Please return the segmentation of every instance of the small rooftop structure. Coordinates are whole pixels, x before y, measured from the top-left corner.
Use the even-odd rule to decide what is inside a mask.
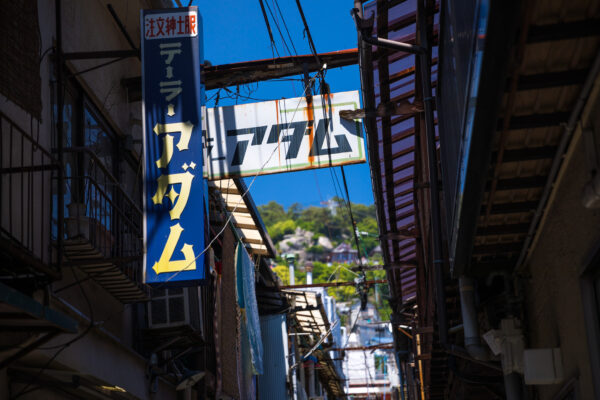
[[[358,251],[352,248],[349,244],[342,243],[332,250],[331,255],[331,262],[351,263],[358,261]]]

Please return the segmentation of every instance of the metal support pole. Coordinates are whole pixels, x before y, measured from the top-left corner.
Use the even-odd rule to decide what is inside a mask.
[[[56,126],[57,132],[57,156],[58,160],[57,193],[57,265],[59,273],[61,273],[63,257],[64,219],[64,170],[63,163],[64,159],[63,144],[63,111],[64,103],[63,62],[62,55],[61,0],[55,0],[56,55],[55,59],[56,63],[56,81],[57,103],[57,122]]]
[[[440,208],[440,191],[438,181],[438,170],[436,138],[433,110],[433,100],[431,86],[431,65],[430,61],[431,51],[428,41],[427,29],[426,0],[419,0],[417,9],[419,45],[429,51],[419,54],[421,80],[423,101],[425,110],[425,121],[430,191],[433,262],[433,271],[435,287],[436,307],[440,341],[443,346],[447,343],[447,324],[444,279],[444,264],[442,248],[442,238]]]

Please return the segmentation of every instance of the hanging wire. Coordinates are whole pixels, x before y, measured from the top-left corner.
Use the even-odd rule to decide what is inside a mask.
[[[194,265],[197,259],[205,253],[225,230],[228,226],[233,217],[233,214],[237,209],[253,185],[257,178],[262,172],[279,148],[279,143],[271,153],[268,158],[254,176],[244,193],[240,197],[240,198],[231,212],[228,218],[221,229],[201,252],[181,270],[176,272],[160,285],[156,288],[160,288],[162,287],[182,272]],[[288,124],[286,129],[289,129],[295,118],[298,109],[302,101],[300,99],[292,115],[291,120]],[[316,75],[311,79],[312,80],[316,79]],[[306,92],[306,88],[303,94],[303,96]]]

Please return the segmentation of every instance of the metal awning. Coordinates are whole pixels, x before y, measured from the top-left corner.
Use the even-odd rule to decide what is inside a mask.
[[[317,336],[317,338],[326,334],[330,325],[326,314],[325,313],[319,293],[310,291],[284,290],[283,293],[288,297],[288,301],[295,311],[295,317],[299,324],[301,331],[305,333],[309,333]]]
[[[299,336],[301,352],[304,355],[308,353],[322,337],[328,334],[331,327],[319,293],[311,291],[285,290],[282,292],[288,297],[288,301],[292,308],[294,318],[297,323],[296,328],[296,333],[308,333],[308,335],[303,335]],[[319,346],[311,353],[319,360],[319,365],[317,369],[321,382],[325,387],[329,395],[334,398],[346,398],[342,381],[330,356],[326,346]],[[333,339],[330,334],[325,341],[329,342],[329,345],[333,345]]]
[[[244,182],[240,179],[222,179],[224,180],[209,181],[209,188],[218,193],[229,213],[234,214],[231,221],[237,230],[239,236],[242,241],[251,255],[264,256],[271,258],[275,257],[277,253],[264,225],[256,206],[253,201]]]

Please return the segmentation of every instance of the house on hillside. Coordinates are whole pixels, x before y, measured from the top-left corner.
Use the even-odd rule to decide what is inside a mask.
[[[359,258],[358,255],[358,251],[352,248],[349,244],[342,243],[332,250],[330,257],[330,262],[349,263],[353,263],[357,262]]]

